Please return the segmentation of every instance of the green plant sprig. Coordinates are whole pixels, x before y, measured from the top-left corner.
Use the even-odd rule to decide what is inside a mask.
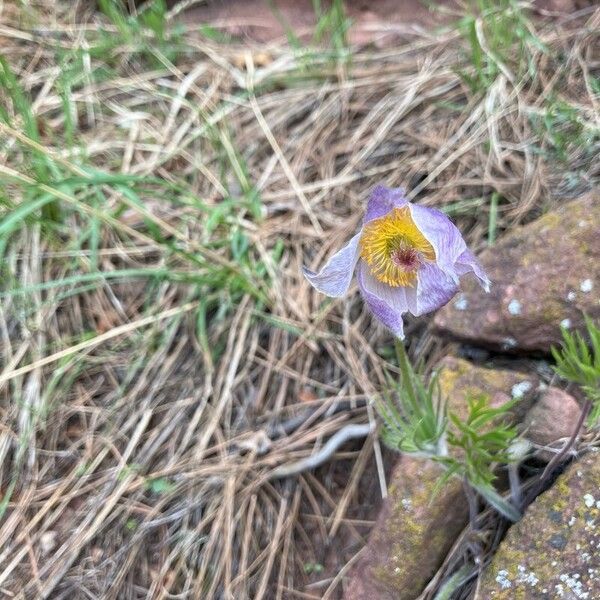
[[[596,427],[600,418],[600,330],[587,315],[585,321],[589,347],[584,336],[579,332],[572,333],[566,328],[562,328],[563,343],[561,348],[552,347],[551,352],[556,363],[554,370],[562,378],[579,386],[586,397],[587,401],[591,404],[587,421],[588,426],[592,428]]]
[[[462,420],[453,410],[448,410],[446,401],[442,396],[437,374],[431,377],[428,385],[424,384],[422,375],[412,367],[403,346],[397,343],[398,362],[401,378],[399,383],[390,380],[393,392],[384,394],[377,406],[383,421],[382,440],[390,447],[398,451],[434,461],[441,465],[444,471],[436,487],[436,491],[453,476],[465,481],[483,497],[499,512],[512,521],[520,519],[520,512],[499,494],[494,487],[497,465],[510,463],[514,461],[510,448],[517,435],[516,428],[507,424],[505,419],[515,402],[509,402],[499,407],[490,407],[486,395],[468,397],[468,415]]]

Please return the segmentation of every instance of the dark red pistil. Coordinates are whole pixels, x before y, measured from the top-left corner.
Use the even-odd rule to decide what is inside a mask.
[[[420,263],[418,254],[413,248],[401,248],[393,249],[390,255],[392,262],[399,268],[405,271],[414,271]]]

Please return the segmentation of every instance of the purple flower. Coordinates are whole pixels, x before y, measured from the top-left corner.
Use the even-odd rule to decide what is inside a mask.
[[[459,277],[472,271],[487,292],[491,284],[482,268],[470,251],[457,228],[441,211],[411,203],[405,197],[402,189],[377,186],[371,194],[361,229],[343,248],[333,255],[318,274],[304,268],[304,275],[317,290],[331,297],[340,297],[348,291],[355,270],[362,297],[374,314],[398,338],[403,338],[403,314],[407,312],[417,316],[434,311],[447,303],[458,290]]]

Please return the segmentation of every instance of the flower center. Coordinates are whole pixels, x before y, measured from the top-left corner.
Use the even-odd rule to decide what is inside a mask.
[[[418,267],[420,260],[418,252],[413,248],[403,245],[402,245],[397,248],[392,250],[389,257],[396,267],[409,271],[413,271]]]
[[[394,209],[385,216],[370,222],[364,226],[360,242],[360,248],[361,258],[369,265],[372,275],[380,281],[393,287],[406,286],[415,286],[418,268],[424,260],[435,260],[435,253],[432,246],[417,227],[412,219],[409,206]]]

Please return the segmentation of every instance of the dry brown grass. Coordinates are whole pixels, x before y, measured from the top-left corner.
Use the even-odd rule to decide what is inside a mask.
[[[40,133],[38,142],[23,133],[23,119],[3,91],[11,122],[0,128],[0,173],[6,189],[5,220],[27,201],[31,190],[52,195],[62,212],[57,225],[30,216],[3,238],[4,279],[0,325],[3,368],[0,378],[0,484],[4,501],[0,533],[0,593],[13,598],[258,598],[340,598],[347,569],[363,546],[385,479],[386,465],[376,436],[344,445],[320,468],[282,479],[272,476],[282,467],[313,454],[346,425],[375,422],[370,400],[385,384],[391,340],[354,297],[327,303],[301,279],[300,265],[317,266],[357,228],[367,191],[377,182],[405,186],[417,201],[449,209],[476,250],[487,242],[492,194],[500,198],[494,234],[532,218],[556,201],[584,190],[599,176],[588,147],[570,146],[567,163],[560,163],[531,123],[551,92],[578,110],[586,126],[598,126],[597,98],[592,94],[600,65],[597,48],[600,13],[588,11],[564,23],[540,27],[539,35],[553,53],[534,51],[535,77],[512,81],[502,73],[484,95],[469,90],[456,71],[468,67],[457,31],[415,35],[392,49],[355,51],[350,62],[332,61],[323,53],[302,59],[284,43],[258,48],[213,42],[190,28],[180,36],[185,49],[172,63],[157,49],[151,61],[125,40],[101,57],[85,52],[98,41],[98,16],[48,0],[26,10],[12,3],[0,3],[0,45],[28,98]],[[137,175],[150,182],[138,188],[140,204],[111,182],[98,183],[102,202],[86,187],[47,182],[37,187],[31,156],[44,156],[65,176],[90,178],[87,164],[105,173]],[[68,145],[58,55],[75,50],[83,54],[81,76],[71,90],[75,143]],[[235,230],[248,237],[253,264],[246,289],[214,278],[217,272],[231,278],[243,270],[227,242]],[[435,362],[444,349],[420,319],[406,328],[411,352]],[[235,207],[211,234],[204,227],[227,196]],[[116,269],[168,270],[168,275],[110,279]],[[255,187],[263,215],[256,219],[246,199]],[[308,563],[325,565],[323,573],[305,574]],[[150,177],[175,184],[184,192],[159,186]],[[97,69],[106,62],[112,68],[101,77]],[[96,246],[80,239],[94,234]],[[283,243],[280,260],[272,252]],[[206,328],[200,321],[206,303]]]

